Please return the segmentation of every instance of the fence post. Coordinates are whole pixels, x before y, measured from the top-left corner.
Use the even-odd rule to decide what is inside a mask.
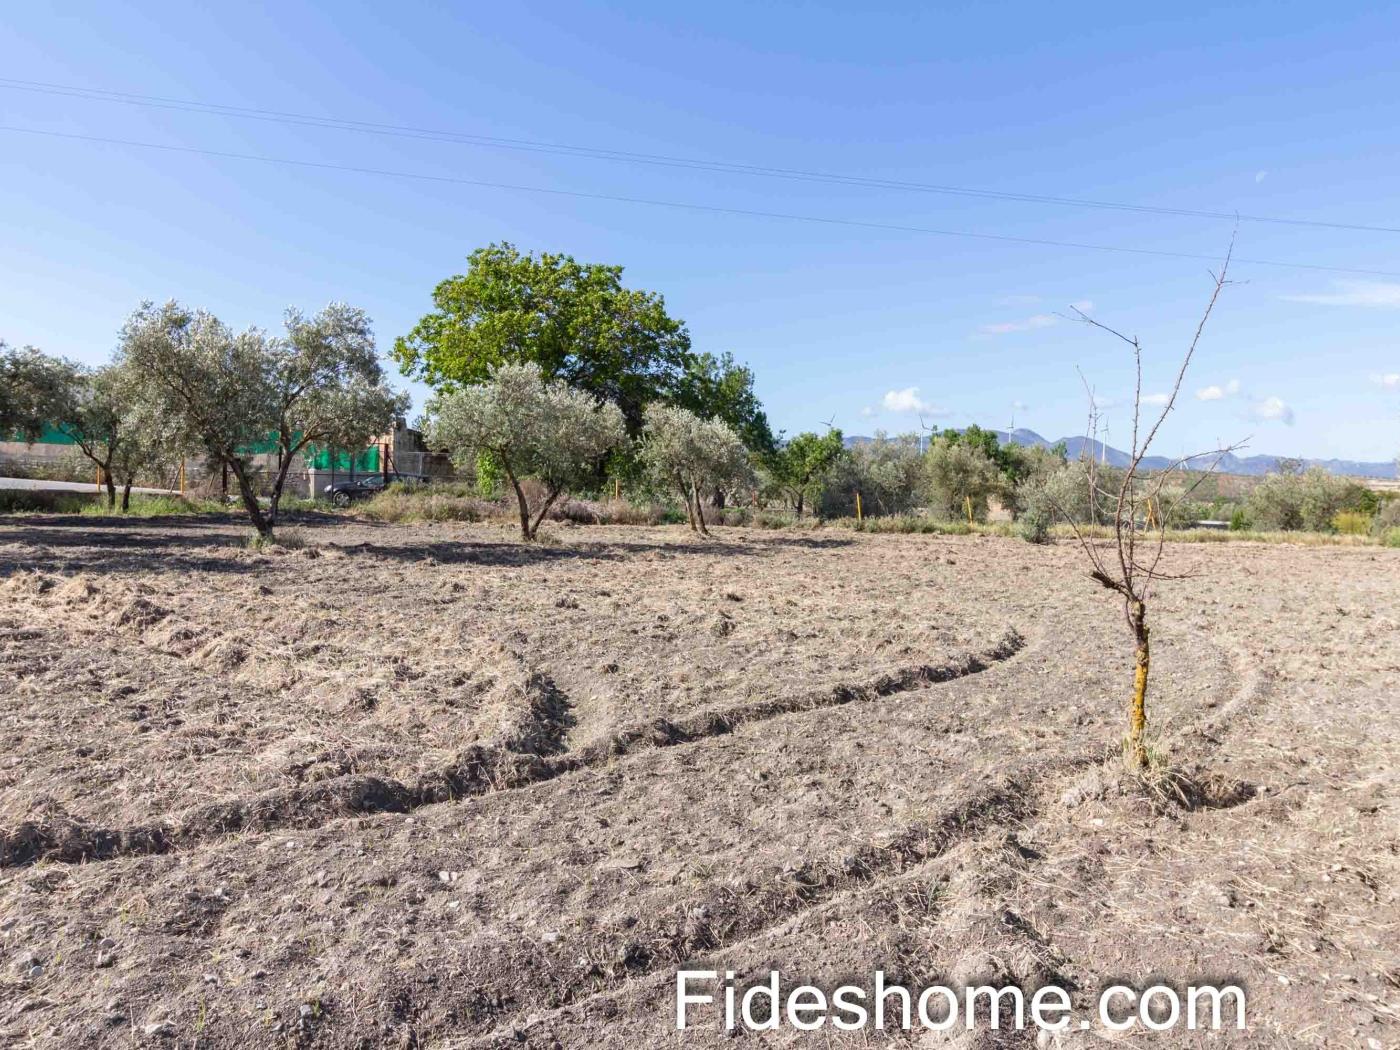
[[[861,496],[858,490],[855,493],[855,505],[857,522],[859,527],[863,522],[863,517]]]

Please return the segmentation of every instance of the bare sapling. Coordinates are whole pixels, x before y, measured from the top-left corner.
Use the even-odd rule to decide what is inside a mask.
[[[1125,342],[1132,350],[1136,370],[1129,461],[1115,487],[1101,487],[1094,442],[1087,442],[1091,508],[1101,501],[1112,514],[1108,544],[1100,543],[1101,532],[1076,523],[1073,514],[1064,514],[1091,564],[1090,578],[1119,597],[1134,647],[1134,675],[1124,753],[1131,766],[1141,769],[1149,764],[1147,702],[1151,664],[1151,632],[1149,608],[1158,581],[1187,578],[1191,573],[1167,573],[1162,567],[1167,528],[1177,504],[1193,494],[1205,477],[1216,470],[1223,456],[1243,446],[1238,444],[1183,456],[1161,470],[1147,471],[1142,465],[1161,427],[1174,408],[1203,332],[1225,285],[1234,241],[1218,273],[1212,273],[1213,289],[1159,413],[1150,422],[1143,417],[1142,347],[1138,337],[1127,335],[1075,309],[1080,320]],[[1188,467],[1199,473],[1178,492],[1167,492],[1170,479],[1185,476]],[[1090,393],[1090,419],[1097,423],[1099,413]]]

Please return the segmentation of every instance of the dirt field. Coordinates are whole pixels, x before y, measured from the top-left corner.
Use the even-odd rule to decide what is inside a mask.
[[[882,971],[908,985],[977,980],[1063,984],[1089,1005],[1104,984],[1241,982],[1250,994],[1246,1033],[1131,1032],[1123,1046],[1400,1046],[1400,551],[1238,544],[1184,545],[1171,550],[1172,568],[1198,574],[1163,586],[1157,612],[1151,707],[1159,750],[1184,777],[1179,798],[1124,778],[1116,755],[1132,658],[1121,609],[1084,576],[1077,550],[989,538],[724,530],[702,543],[682,529],[554,528],[550,541],[527,549],[496,526],[307,524],[302,550],[246,551],[236,521],[130,522],[51,518],[0,524],[0,1045],[45,1047],[623,1047],[729,1045],[712,1012],[698,1029],[673,1030],[678,966],[832,986]],[[906,1045],[893,1035],[827,1029],[813,1037],[785,1029],[738,1042],[826,1047]],[[1035,1046],[1031,1032],[916,1036],[908,1046]],[[1106,1034],[1071,1031],[1040,1045],[1095,1047]]]

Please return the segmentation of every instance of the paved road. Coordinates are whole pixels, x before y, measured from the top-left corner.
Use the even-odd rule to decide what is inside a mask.
[[[98,493],[105,492],[105,487],[86,482],[70,482],[42,479],[0,477],[0,489],[18,489],[52,491],[63,491],[87,493]],[[178,495],[177,491],[158,488],[134,487],[131,492],[141,494]]]

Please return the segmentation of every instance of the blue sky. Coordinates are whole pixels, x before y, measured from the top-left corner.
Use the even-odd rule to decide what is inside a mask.
[[[1279,3],[1234,5],[859,4],[319,4],[104,4],[14,5],[0,26],[0,77],[515,139],[1026,194],[1399,228],[1400,7]],[[0,135],[0,338],[97,363],[110,353],[120,321],[143,299],[175,298],[209,308],[234,325],[276,326],[284,307],[344,299],[371,311],[384,349],[428,308],[430,290],[477,246],[498,240],[626,265],[628,283],[662,292],[701,350],[730,351],[753,366],[775,425],[793,433],[833,418],[849,433],[937,424],[1026,425],[1051,438],[1084,430],[1083,370],[1107,405],[1110,443],[1125,444],[1132,364],[1121,343],[1062,317],[1072,302],[1144,340],[1148,393],[1161,393],[1210,291],[1209,262],[670,208],[178,153],[3,130]],[[0,125],[583,193],[1210,256],[1224,253],[1234,222],[772,178],[300,126],[0,87]],[[1389,460],[1400,448],[1400,278],[1237,263],[1159,450],[1180,453],[1249,437],[1251,452]],[[1235,252],[1244,258],[1400,274],[1400,234],[1242,222]]]

